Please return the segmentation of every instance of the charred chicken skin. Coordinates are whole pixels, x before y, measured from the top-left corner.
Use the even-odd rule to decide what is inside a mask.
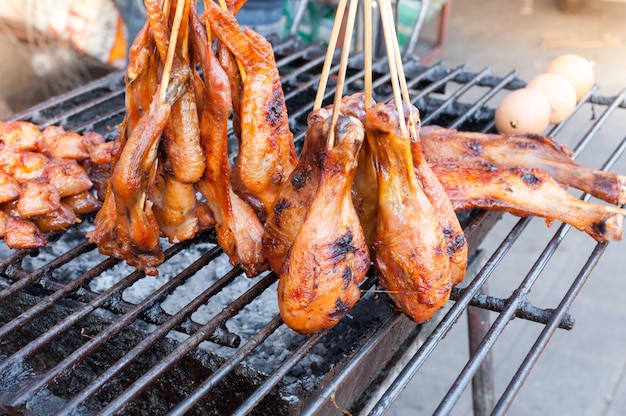
[[[356,169],[357,157],[363,138],[362,123],[355,118],[340,116],[337,126],[335,146],[328,150],[321,161],[320,180],[304,220],[284,261],[279,279],[278,294],[279,310],[286,324],[300,333],[307,334],[336,325],[348,312],[360,297],[359,283],[363,280],[370,264],[368,248],[351,197],[352,180]]]
[[[374,240],[375,264],[380,284],[388,291],[396,306],[416,322],[424,322],[433,316],[449,299],[452,286],[451,268],[447,252],[447,246],[437,214],[421,188],[413,167],[409,138],[401,135],[399,128],[400,119],[394,105],[378,103],[367,111],[365,127],[378,174],[379,205],[376,234]]]

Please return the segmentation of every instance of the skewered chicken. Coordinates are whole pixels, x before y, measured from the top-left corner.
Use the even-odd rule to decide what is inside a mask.
[[[360,297],[359,283],[363,280],[370,263],[368,248],[351,197],[352,180],[356,169],[357,156],[364,137],[362,123],[353,117],[339,116],[334,147],[327,149],[320,162],[321,166],[319,183],[305,218],[283,263],[279,281],[278,298],[280,313],[286,324],[300,333],[310,333],[333,326],[344,317]]]
[[[213,53],[212,48],[206,43],[207,35],[198,18],[193,12],[191,18],[193,44],[205,76],[204,94],[203,101],[208,104],[203,106],[200,122],[200,135],[206,158],[206,168],[203,178],[195,185],[205,198],[215,218],[218,242],[233,264],[240,265],[249,277],[255,276],[265,268],[265,261],[261,252],[261,240],[264,228],[252,208],[233,192],[230,180],[231,170],[228,158],[228,120],[231,108],[231,96],[228,76]]]
[[[305,136],[298,164],[282,187],[271,208],[268,212],[263,239],[263,252],[273,270],[280,276],[283,262],[300,229],[316,193],[322,174],[322,162],[325,156],[331,110],[323,108],[310,113],[307,118],[308,127]]]
[[[352,192],[352,199],[360,219],[369,248],[373,247],[375,233],[378,213],[378,202],[379,198],[378,191],[376,167],[374,165],[369,143],[365,139],[358,156],[358,164],[353,183]],[[364,94],[360,93],[356,93],[349,96],[343,96],[340,110],[343,114],[352,115],[365,124],[365,105]]]
[[[379,103],[367,110],[365,127],[378,174],[379,206],[377,226],[374,245],[375,253],[375,263],[380,284],[388,291],[397,307],[416,322],[424,322],[434,315],[449,298],[452,286],[451,270],[445,241],[437,214],[421,188],[413,167],[409,138],[402,136],[399,129],[400,121],[395,106]]]
[[[415,172],[421,188],[433,206],[441,224],[443,233],[447,244],[447,250],[450,260],[453,285],[463,281],[467,264],[467,240],[451,203],[446,195],[445,191],[432,171],[420,151],[420,141],[414,138],[410,141]],[[368,143],[364,143],[359,156],[359,163],[353,187],[353,198],[367,238],[371,246],[375,235],[378,206],[378,189],[376,175],[376,170]],[[342,99],[341,111],[352,115],[364,121],[365,117],[364,94],[358,93]],[[408,106],[405,106],[405,120],[407,124],[419,120],[419,112],[416,107],[412,107],[413,119],[410,114]],[[420,129],[418,124],[415,128]]]
[[[260,35],[249,29],[244,32],[233,15],[221,9],[214,2],[206,2],[205,9],[212,29],[221,42],[225,44],[245,69],[245,78],[242,82],[241,123],[241,133],[239,149],[235,163],[233,185],[241,184],[264,204],[266,211],[270,209],[281,187],[297,164],[297,157],[288,121],[286,108],[279,73],[275,63],[273,50],[268,41]]]
[[[163,135],[162,146],[165,156],[166,170],[172,174],[177,182],[186,183],[193,183],[201,178],[205,168],[205,161],[202,147],[199,140],[199,125],[196,98],[192,81],[184,85],[179,98],[173,102],[170,115]],[[166,19],[156,0],[146,0],[146,11],[151,30],[154,36],[154,40],[162,61],[165,62],[168,48],[168,28]],[[189,54],[187,49],[182,47],[176,49],[174,54],[172,70],[183,74],[191,80],[191,69],[189,63]],[[179,35],[178,44],[183,44],[183,38],[188,35],[187,31],[190,9],[190,1],[185,1]],[[168,205],[175,205],[175,201]]]
[[[518,135],[486,134],[471,132],[464,132],[432,126],[422,128],[420,134],[424,155],[428,161],[443,163],[483,164],[488,163],[498,167],[515,168],[537,168],[546,172],[560,184],[574,187],[612,204],[626,204],[626,177],[613,173],[598,170],[578,165],[569,157],[566,147],[557,143],[549,137],[534,135]]]
[[[455,209],[481,208],[491,210],[506,211],[521,216],[535,215],[550,220],[556,219],[570,224],[578,229],[587,233],[598,241],[612,241],[621,239],[623,217],[626,211],[616,208],[587,202],[574,198],[542,170],[526,168],[502,168],[452,163],[432,163],[431,167],[442,184]]]

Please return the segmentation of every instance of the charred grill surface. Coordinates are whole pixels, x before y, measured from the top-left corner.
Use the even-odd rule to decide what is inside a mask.
[[[164,264],[159,267],[159,277],[150,277],[98,252],[84,237],[93,227],[88,219],[62,233],[45,235],[50,243],[44,249],[12,251],[0,246],[0,413],[65,414],[77,409],[85,414],[112,413],[137,414],[224,414],[249,411],[255,414],[301,414],[382,413],[415,373],[469,304],[495,311],[506,321],[516,316],[546,324],[546,329],[571,328],[573,319],[566,311],[606,244],[597,244],[558,308],[538,308],[525,299],[537,277],[534,273],[512,288],[508,299],[493,298],[479,290],[531,220],[521,219],[480,271],[467,274],[465,289],[452,288],[449,312],[433,320],[434,330],[417,325],[392,308],[390,300],[371,275],[361,286],[361,299],[336,327],[303,337],[282,325],[277,306],[277,277],[269,271],[254,279],[246,279],[241,269],[232,267],[219,247],[215,231],[208,231],[193,240],[171,245],[163,241]],[[437,125],[462,131],[493,133],[494,105],[489,101],[500,91],[524,86],[514,72],[504,77],[492,76],[488,69],[475,73],[461,67],[451,70],[441,65],[422,67],[410,56],[404,64],[413,103],[420,110],[422,125]],[[58,125],[81,134],[93,129],[112,141],[124,116],[124,73],[115,72],[86,86],[52,99],[15,117],[43,126]],[[273,45],[297,150],[301,147],[326,50],[318,45],[302,45],[291,39]],[[597,117],[588,133],[570,139],[575,159],[607,120],[624,111],[624,94],[610,98],[590,96],[579,106],[578,112],[593,103]],[[482,240],[500,218],[498,213],[474,210],[456,212],[466,234],[470,259],[474,258]],[[374,67],[374,99],[386,103],[391,95],[385,62]],[[363,90],[361,59],[358,55],[350,60],[345,96]],[[463,372],[447,399],[454,401],[471,380],[472,373]],[[558,247],[569,227],[554,227],[557,236],[548,242],[545,258]],[[602,169],[608,170],[618,159],[626,145],[616,144]],[[294,190],[300,190],[310,179],[304,170],[291,177]],[[293,198],[271,208],[278,214],[292,209]],[[482,347],[491,350],[501,332],[497,332]],[[348,240],[338,243],[337,250],[350,250]],[[329,104],[334,93],[330,87],[324,104]],[[562,140],[560,126],[550,133]],[[511,382],[523,379],[525,368]],[[512,400],[509,389],[503,400]],[[237,140],[229,130],[230,140]]]

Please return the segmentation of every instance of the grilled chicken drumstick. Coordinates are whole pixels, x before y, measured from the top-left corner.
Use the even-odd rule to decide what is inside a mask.
[[[297,164],[297,157],[288,121],[286,107],[278,70],[275,63],[273,50],[268,41],[260,35],[249,29],[244,32],[233,15],[220,9],[214,2],[210,1],[205,4],[207,16],[213,31],[235,56],[245,69],[246,77],[242,87],[241,118],[241,133],[239,150],[235,162],[233,184],[241,184],[263,203],[266,210],[270,209],[279,190]]]
[[[351,197],[351,188],[360,146],[364,138],[362,123],[354,117],[340,116],[337,124],[334,148],[328,149],[321,162],[319,183],[305,218],[283,263],[278,285],[278,298],[280,313],[286,324],[296,331],[305,334],[332,327],[344,317],[360,297],[359,283],[363,280],[370,263],[369,252]]]
[[[428,161],[442,163],[483,164],[487,163],[504,168],[537,168],[546,172],[560,184],[567,185],[586,192],[609,203],[622,205],[626,203],[626,177],[614,173],[606,172],[578,165],[569,157],[566,147],[557,143],[549,137],[534,135],[519,135],[487,134],[471,132],[462,132],[452,129],[446,129],[434,126],[428,126],[421,129],[422,150]]]
[[[206,169],[203,176],[196,186],[205,198],[215,218],[218,243],[229,257],[232,264],[241,266],[247,276],[253,277],[266,268],[264,265],[265,261],[261,252],[261,240],[264,228],[252,208],[233,192],[230,181],[231,170],[228,158],[228,120],[231,109],[231,96],[228,76],[213,53],[211,46],[206,44],[207,35],[196,15],[192,12],[191,20],[192,28],[192,41],[205,76],[204,99],[205,104],[200,119],[200,135],[206,158]]]
[[[325,156],[326,140],[330,123],[331,111],[327,107],[310,112],[307,118],[308,125],[298,164],[282,187],[267,215],[263,240],[263,252],[273,270],[280,276],[284,259],[301,227],[315,195],[321,177],[322,161]]]
[[[365,127],[378,174],[379,204],[377,227],[374,243],[377,274],[381,284],[389,293],[397,307],[416,322],[424,322],[433,316],[449,298],[452,286],[450,262],[447,253],[447,248],[439,219],[433,207],[421,188],[413,167],[409,138],[402,136],[399,130],[399,116],[394,105],[378,103],[367,111]]]

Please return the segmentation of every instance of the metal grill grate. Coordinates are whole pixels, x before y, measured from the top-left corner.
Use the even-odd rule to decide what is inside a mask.
[[[364,295],[349,317],[335,328],[303,338],[282,325],[276,305],[276,276],[270,273],[251,281],[229,265],[211,232],[189,241],[169,246],[159,277],[148,277],[114,259],[102,257],[84,238],[89,221],[51,239],[49,246],[38,251],[11,251],[1,246],[0,254],[0,410],[8,414],[109,414],[113,413],[136,414],[341,414],[344,408],[356,414],[382,414],[416,373],[470,304],[497,313],[497,317],[437,409],[439,414],[451,411],[514,316],[545,324],[543,329],[495,406],[496,415],[507,409],[556,328],[572,328],[573,320],[567,310],[607,245],[594,245],[585,264],[552,310],[537,308],[526,297],[571,227],[560,225],[522,282],[510,285],[506,298],[486,295],[486,282],[532,220],[520,219],[491,253],[477,254],[482,241],[499,220],[500,214],[476,211],[459,213],[476,263],[475,272],[468,274],[466,287],[453,289],[451,307],[425,326],[418,326],[391,309],[387,296],[377,292],[373,276],[362,287]],[[483,132],[493,131],[493,102],[499,94],[524,85],[514,72],[502,78],[491,75],[488,68],[474,74],[463,67],[449,69],[440,64],[425,68],[409,56],[405,65],[412,100],[422,113],[422,123]],[[112,139],[125,110],[123,73],[117,72],[15,116],[45,126],[55,124],[80,132],[94,129]],[[311,111],[325,51],[317,45],[304,46],[291,39],[275,46],[292,126],[297,142],[302,141],[307,114]],[[578,157],[603,125],[624,109],[624,93],[614,98],[597,97],[592,93],[576,108],[578,116],[587,108],[599,113],[583,136],[562,132],[567,122],[550,132],[560,141],[575,138],[574,157]],[[391,97],[385,61],[375,69],[374,98],[383,102]],[[359,55],[351,59],[345,94],[362,91],[363,72]],[[603,168],[609,170],[625,150],[626,140],[614,145]],[[334,93],[330,87],[325,100],[332,100]]]

